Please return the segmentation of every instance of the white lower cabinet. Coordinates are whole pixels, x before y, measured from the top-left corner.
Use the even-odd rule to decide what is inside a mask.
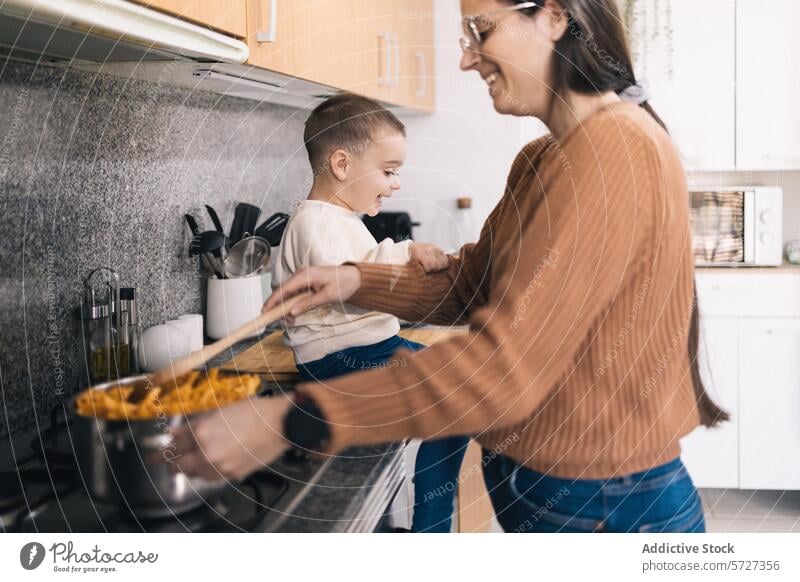
[[[739,435],[738,364],[738,322],[736,318],[703,318],[701,327],[700,371],[707,391],[716,403],[730,413],[731,421],[711,429],[700,426],[682,440],[682,458],[696,486],[700,487],[729,488],[739,488],[739,465],[738,442]]]
[[[740,487],[747,489],[800,489],[800,318],[740,319],[739,350],[742,355],[739,361],[740,392],[739,399],[741,413],[739,453],[740,475]]]
[[[736,273],[729,270],[699,269],[697,283],[703,342],[701,346],[701,372],[708,391],[716,401],[732,414],[732,420],[717,429],[698,428],[682,440],[682,457],[696,485],[703,487],[755,489],[800,490],[800,269],[753,270]]]

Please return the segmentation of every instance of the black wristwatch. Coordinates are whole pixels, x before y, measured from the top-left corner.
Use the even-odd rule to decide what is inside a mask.
[[[296,394],[294,398],[294,404],[284,419],[284,437],[294,446],[303,450],[319,451],[326,448],[330,438],[330,429],[323,413],[314,400],[302,394]]]

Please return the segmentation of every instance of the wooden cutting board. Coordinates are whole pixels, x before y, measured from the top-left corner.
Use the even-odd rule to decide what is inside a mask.
[[[284,344],[283,331],[276,331],[221,366],[224,370],[233,370],[244,373],[255,373],[264,375],[275,381],[297,381],[298,373],[295,363],[292,348]],[[423,328],[401,329],[400,335],[409,340],[428,345],[459,335],[467,333],[467,327],[443,328]]]

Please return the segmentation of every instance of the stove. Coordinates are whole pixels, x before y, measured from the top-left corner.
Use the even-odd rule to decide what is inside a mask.
[[[87,492],[83,477],[76,464],[69,436],[68,423],[56,409],[46,430],[12,440],[14,451],[27,450],[28,454],[0,470],[0,532],[231,532],[271,531],[280,520],[286,509],[296,504],[310,482],[314,481],[316,472],[321,469],[320,464],[294,452],[287,454],[281,462],[267,470],[252,474],[242,482],[234,483],[204,499],[203,504],[187,512],[155,518],[136,517],[122,505],[110,505],[93,500]]]

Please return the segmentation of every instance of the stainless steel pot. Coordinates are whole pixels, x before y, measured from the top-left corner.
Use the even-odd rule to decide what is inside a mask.
[[[163,415],[154,419],[114,421],[78,415],[76,411],[75,396],[70,401],[72,435],[78,464],[90,495],[94,499],[126,508],[135,515],[147,518],[183,513],[202,504],[205,497],[221,489],[226,485],[225,481],[210,482],[200,478],[190,478],[177,470],[179,458],[171,431],[186,424],[189,419],[201,415]],[[118,385],[133,386],[147,383],[147,375],[141,375],[94,386],[93,389],[109,389]]]

